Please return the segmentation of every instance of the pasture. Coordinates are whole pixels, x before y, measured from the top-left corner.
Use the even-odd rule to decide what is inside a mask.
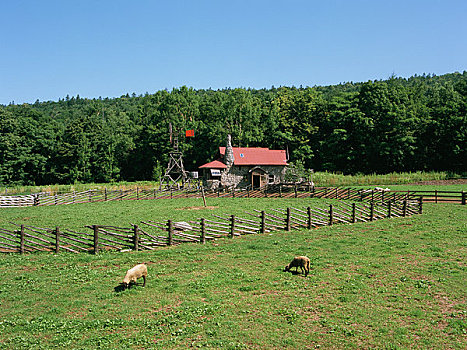
[[[465,206],[448,204],[425,204],[423,215],[347,225],[335,225],[312,230],[284,231],[216,240],[205,245],[191,244],[161,248],[155,251],[89,254],[0,254],[0,348],[16,349],[63,348],[147,349],[152,348],[216,348],[239,349],[288,348],[415,348],[462,349],[467,341],[467,238],[467,210]],[[77,230],[88,224],[126,225],[144,220],[189,220],[216,214],[242,214],[245,210],[307,206],[311,199],[216,199],[208,199],[208,208],[203,208],[201,199],[154,200],[95,203],[50,207],[6,208],[1,210],[0,227],[13,222],[45,227],[59,226]],[[140,262],[147,262],[149,274],[145,289],[140,284],[123,292],[119,286],[127,269]],[[294,255],[308,255],[313,266],[308,277],[281,272]]]

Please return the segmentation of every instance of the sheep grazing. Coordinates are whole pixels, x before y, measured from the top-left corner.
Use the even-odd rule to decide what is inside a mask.
[[[146,282],[146,278],[148,273],[147,270],[147,266],[143,263],[144,264],[139,264],[128,270],[123,280],[123,284],[124,288],[125,289],[129,287],[130,283],[136,283],[137,279],[142,277],[143,279],[143,287],[145,286]]]
[[[290,271],[292,269],[291,268],[295,267],[296,269],[295,271],[297,272],[299,266],[301,269],[302,273],[305,273],[305,277],[307,276],[310,270],[310,260],[308,257],[304,256],[298,256],[293,259],[287,266],[285,266],[284,272]]]

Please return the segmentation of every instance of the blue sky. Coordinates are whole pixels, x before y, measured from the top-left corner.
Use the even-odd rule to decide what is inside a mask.
[[[324,0],[320,1],[206,0],[181,1],[177,0],[153,1],[87,0],[71,1],[3,0],[0,7],[0,104],[55,100],[67,95],[91,98],[120,96],[127,93],[143,94],[185,85],[198,89],[236,87],[267,88],[274,86],[307,86],[337,84],[341,82],[385,79],[393,74],[404,77],[426,73],[443,74],[467,69],[467,1],[463,0],[391,0]]]

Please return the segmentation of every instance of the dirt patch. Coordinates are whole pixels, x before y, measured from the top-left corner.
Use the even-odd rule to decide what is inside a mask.
[[[410,185],[450,185],[467,184],[467,179],[452,179],[448,180],[439,180],[421,181],[408,184]]]
[[[190,207],[186,207],[175,209],[178,210],[201,210],[205,209],[212,210],[218,208],[218,206],[205,206],[207,207],[201,206],[194,206]]]

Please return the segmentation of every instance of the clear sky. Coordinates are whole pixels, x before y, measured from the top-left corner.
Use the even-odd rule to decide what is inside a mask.
[[[384,79],[392,75],[405,77],[426,73],[442,74],[467,70],[467,0],[228,0],[136,0],[132,1],[108,0],[1,0],[0,5],[0,104],[55,100],[67,95],[91,98],[120,96],[127,93],[143,94],[185,85],[197,89],[236,87],[267,88],[273,86],[311,86]]]

